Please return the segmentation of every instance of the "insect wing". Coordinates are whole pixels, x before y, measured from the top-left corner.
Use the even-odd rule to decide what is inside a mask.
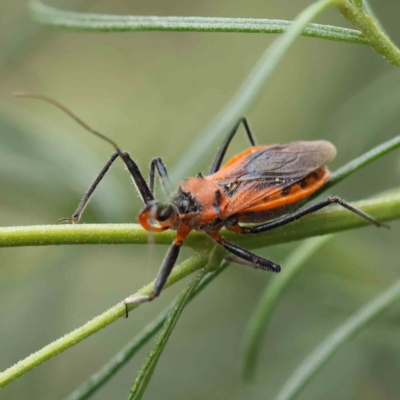
[[[233,158],[219,171],[209,177],[224,189],[225,193],[230,197],[230,203],[226,213],[233,213],[257,205],[267,197],[272,195],[289,186],[332,161],[336,154],[336,149],[332,144],[326,141],[314,141],[310,142],[295,142],[284,145],[251,148]]]

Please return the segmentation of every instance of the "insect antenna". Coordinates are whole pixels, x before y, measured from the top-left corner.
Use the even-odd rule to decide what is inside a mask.
[[[44,101],[53,105],[64,112],[86,130],[111,144],[117,151],[122,153],[118,146],[115,142],[104,135],[98,132],[92,128],[65,106],[59,102],[49,97],[43,95],[31,93],[17,92],[12,94],[14,97],[27,98],[31,98],[40,100]]]

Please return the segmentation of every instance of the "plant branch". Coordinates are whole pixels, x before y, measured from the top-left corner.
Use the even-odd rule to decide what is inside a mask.
[[[205,32],[229,32],[252,33],[265,33],[280,34],[284,32],[292,25],[291,21],[269,19],[243,18],[188,17],[182,16],[130,16],[91,14],[65,11],[50,7],[36,0],[32,0],[29,5],[34,19],[43,24],[59,28],[92,32],[152,31],[182,31]],[[370,44],[362,33],[356,30],[339,27],[312,23],[308,26],[301,35],[305,36],[336,41],[361,44]]]
[[[400,68],[400,51],[380,29],[372,17],[362,8],[354,6],[348,1],[341,3],[337,6],[341,13],[360,30],[368,39],[376,52],[381,55],[398,68]]]
[[[36,246],[70,244],[141,244],[148,245],[150,235],[137,224],[84,224],[65,226],[61,225],[49,226],[12,227],[0,228],[0,247]],[[338,206],[331,206],[285,227],[261,234],[255,235],[239,235],[223,230],[223,236],[238,243],[250,248],[256,248],[299,240],[304,238],[342,231],[368,225],[367,221]],[[395,192],[371,199],[356,202],[352,205],[361,209],[381,221],[389,221],[400,217],[400,190]],[[192,232],[186,240],[184,244],[197,249],[207,248],[212,242],[201,232]],[[154,234],[154,242],[160,244],[171,244],[176,234],[172,231]]]

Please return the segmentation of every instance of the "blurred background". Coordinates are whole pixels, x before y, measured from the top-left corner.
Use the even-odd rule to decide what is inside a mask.
[[[111,147],[84,131],[56,108],[38,101],[11,98],[13,91],[28,91],[55,97],[74,111],[90,125],[111,137],[136,160],[147,176],[150,159],[160,155],[171,170],[185,150],[232,96],[259,57],[277,36],[257,34],[144,32],[97,34],[67,32],[39,26],[29,18],[25,0],[0,3],[0,226],[53,224],[61,217],[71,216],[79,201],[112,152]],[[207,288],[184,312],[162,356],[145,399],[271,399],[302,359],[331,331],[400,275],[399,253],[400,223],[393,221],[391,232],[369,228],[339,234],[313,257],[282,298],[265,339],[255,383],[248,387],[241,377],[242,342],[246,324],[270,278],[269,274],[233,265]],[[399,134],[400,73],[368,47],[300,37],[277,70],[258,103],[247,116],[260,144],[327,138],[339,148],[332,170],[380,143]],[[4,369],[109,308],[153,279],[168,247],[158,246],[109,245],[11,248],[0,250],[0,370]],[[398,399],[400,358],[400,303],[341,350],[305,389],[298,399]],[[181,282],[165,292],[160,300],[135,311],[128,320],[121,320],[18,379],[0,392],[0,399],[62,399],[101,366],[182,290],[186,282]],[[269,0],[227,1],[123,1],[70,0],[50,3],[76,11],[116,14],[220,16],[292,19],[311,1]],[[135,222],[141,203],[121,162],[116,162],[96,193],[84,215],[82,223]],[[355,174],[331,192],[353,202],[400,186],[400,155],[399,150]],[[92,398],[97,400],[124,398],[150,348],[149,344],[106,386]],[[371,3],[394,42],[400,43],[398,20],[400,2],[391,0],[381,3],[376,0]],[[257,250],[280,264],[298,243]],[[334,8],[323,15],[317,22],[350,27]],[[243,135],[239,135],[231,149],[230,155],[248,146]],[[216,149],[203,159],[203,172],[209,169]],[[180,260],[192,254],[190,249],[183,249]],[[183,176],[196,174],[198,170],[181,172]]]

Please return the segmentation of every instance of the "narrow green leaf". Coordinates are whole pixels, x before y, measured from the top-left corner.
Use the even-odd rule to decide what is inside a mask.
[[[329,240],[334,236],[328,235],[307,240],[301,243],[282,264],[283,266],[281,273],[270,280],[255,310],[251,316],[249,321],[244,339],[243,372],[246,380],[251,380],[253,379],[260,350],[265,333],[279,299],[284,291],[300,270],[313,255]]]
[[[146,31],[184,31],[207,32],[231,32],[254,33],[268,33],[279,34],[284,32],[292,25],[292,21],[266,19],[244,18],[187,17],[183,16],[131,16],[90,14],[65,11],[50,7],[36,0],[30,0],[30,7],[33,17],[39,22],[43,24],[66,29],[79,30],[94,32]],[[301,35],[330,40],[361,44],[369,44],[365,37],[359,31],[340,27],[318,24],[310,24]]]
[[[185,306],[188,302],[191,295],[199,283],[206,273],[206,269],[204,268],[196,274],[187,287],[179,296],[167,318],[163,327],[161,334],[147,359],[146,359],[137,376],[129,394],[126,400],[140,400],[142,397],[151,379],[158,361],[175,326]]]
[[[324,185],[323,190],[325,190],[340,182],[355,172],[376,160],[391,152],[400,147],[400,134],[392,139],[389,140],[379,145],[355,159],[351,161],[337,170],[332,174],[328,182]]]
[[[86,381],[65,398],[65,400],[86,400],[112,378],[138,351],[161,329],[173,307],[173,303],[163,311],[140,332],[105,364]],[[201,282],[189,300],[190,302],[196,296],[223,271],[228,267],[229,263],[225,262],[217,270],[207,275]]]
[[[275,398],[275,400],[291,400],[295,398],[314,375],[339,351],[342,346],[364,328],[377,317],[381,315],[384,311],[396,301],[400,299],[400,279],[387,289],[379,296],[364,306],[331,334],[318,346],[314,350],[299,366],[286,382],[281,390]]]
[[[187,150],[187,154],[191,155],[180,161],[175,167],[172,172],[171,177],[172,182],[176,182],[188,171],[194,169],[206,152],[215,147],[221,136],[225,136],[241,117],[245,116],[264,90],[266,85],[272,74],[295,41],[302,33],[309,23],[315,19],[325,10],[330,7],[337,5],[339,1],[331,0],[322,0],[314,3],[301,12],[287,31],[273,42],[261,57],[247,78],[228,104],[209,126],[204,130]]]

